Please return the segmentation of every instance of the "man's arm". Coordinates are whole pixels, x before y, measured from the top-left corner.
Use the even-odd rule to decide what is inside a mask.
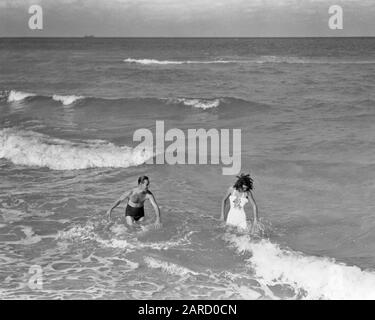
[[[157,204],[154,196],[149,190],[148,196],[147,196],[150,201],[152,206],[153,206],[156,216],[156,218],[155,225],[156,225],[160,226],[161,222],[160,210],[158,204]]]
[[[111,218],[111,214],[113,209],[114,209],[124,201],[129,198],[132,193],[132,189],[131,191],[128,191],[123,194],[112,206],[107,212],[107,213],[109,217],[110,220]]]

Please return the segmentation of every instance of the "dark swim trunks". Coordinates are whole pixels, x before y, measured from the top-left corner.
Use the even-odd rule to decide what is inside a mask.
[[[144,207],[132,207],[129,205],[127,205],[126,210],[125,216],[129,216],[133,217],[135,221],[137,221],[141,218],[144,217]]]

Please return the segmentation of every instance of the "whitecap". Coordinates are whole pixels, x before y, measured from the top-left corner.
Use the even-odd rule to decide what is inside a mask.
[[[53,95],[52,98],[54,100],[60,102],[65,106],[70,105],[74,103],[79,100],[84,98],[83,96],[69,95]]]
[[[232,63],[236,62],[236,61],[229,60],[231,61],[225,60],[212,60],[208,61],[198,60],[197,61],[191,60],[174,60],[176,61],[171,60],[167,60],[147,59],[138,59],[128,58],[124,60],[124,62],[129,63],[145,65],[154,65],[152,64],[159,65],[171,65],[192,64],[221,64]]]
[[[189,98],[177,98],[175,99],[170,99],[169,98],[168,103],[175,103],[179,104],[181,103],[186,106],[190,106],[196,108],[202,109],[204,110],[213,108],[217,108],[223,100],[219,98],[215,99],[209,99]]]
[[[36,95],[34,93],[30,93],[19,91],[11,90],[8,95],[7,101],[10,103],[13,102],[18,102],[23,100],[29,97],[32,97]]]
[[[65,140],[52,138],[52,137],[31,131],[17,130],[10,128],[0,130],[0,158],[5,158],[17,165],[29,166],[46,167],[56,170],[72,170],[103,167],[122,168],[141,165],[153,156],[152,151],[138,148],[133,149],[127,146],[117,146],[109,142],[98,143],[97,141],[88,141],[77,143]]]
[[[339,263],[334,259],[327,257],[308,256],[302,253],[293,251],[289,249],[284,249],[266,239],[256,242],[250,239],[249,235],[241,236],[237,236],[233,234],[225,234],[224,239],[230,243],[239,253],[250,252],[252,255],[247,261],[257,277],[257,280],[269,286],[280,285],[287,285],[293,288],[298,293],[304,292],[304,299],[331,299],[336,300],[353,299],[375,299],[375,273],[371,271],[365,271],[356,266],[349,266],[343,263]]]

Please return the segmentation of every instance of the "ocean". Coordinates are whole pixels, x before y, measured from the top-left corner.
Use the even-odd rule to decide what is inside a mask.
[[[209,39],[189,38],[1,38],[0,47],[0,299],[375,299],[375,38],[222,38]],[[233,175],[222,175],[222,164],[146,164],[148,156],[135,150],[134,131],[143,128],[154,131],[157,120],[164,121],[166,129],[241,129],[241,172],[250,172],[254,180],[254,195],[264,231],[255,237],[229,228],[219,219],[222,197],[237,178]],[[134,231],[124,225],[124,206],[114,209],[112,223],[107,220],[106,212],[124,191],[135,186],[140,175],[150,176],[150,187],[160,207],[163,226],[159,231],[148,227]],[[150,226],[155,218],[152,207],[146,202],[146,226]],[[252,216],[251,205],[244,209]]]

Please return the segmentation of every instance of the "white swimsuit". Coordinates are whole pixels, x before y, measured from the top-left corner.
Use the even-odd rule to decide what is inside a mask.
[[[230,204],[230,209],[228,213],[227,219],[226,221],[228,225],[230,225],[238,227],[242,229],[247,229],[246,214],[244,210],[244,206],[249,201],[243,192],[240,196],[239,193],[235,191],[233,195],[233,193],[229,196]]]

